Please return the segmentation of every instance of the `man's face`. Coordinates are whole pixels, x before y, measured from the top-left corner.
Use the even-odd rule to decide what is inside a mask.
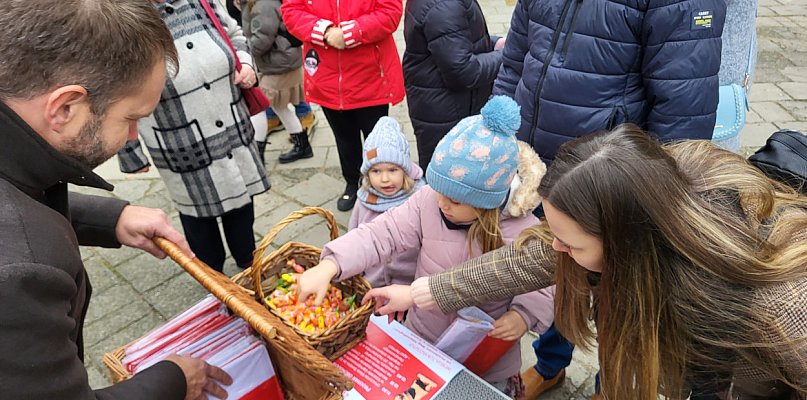
[[[158,103],[165,83],[165,65],[162,61],[154,65],[151,75],[141,85],[137,86],[135,92],[116,101],[109,106],[103,116],[91,113],[77,135],[65,143],[61,149],[62,153],[75,159],[81,163],[91,168],[95,168],[116,154],[125,144],[127,140],[134,140],[137,136],[137,121],[151,114]]]

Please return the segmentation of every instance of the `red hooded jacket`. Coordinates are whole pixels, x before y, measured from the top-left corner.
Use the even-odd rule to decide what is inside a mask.
[[[283,19],[290,33],[303,41],[303,64],[305,71],[304,86],[307,100],[331,109],[342,110],[387,104],[396,104],[402,101],[405,93],[400,58],[392,35],[400,22],[403,8],[401,0],[284,0],[281,9]],[[324,32],[330,26],[337,26],[343,29],[346,47],[343,51],[324,44]]]

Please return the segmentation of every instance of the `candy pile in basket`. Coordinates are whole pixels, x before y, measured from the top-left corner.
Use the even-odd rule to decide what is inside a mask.
[[[356,310],[357,306],[357,294],[345,297],[340,289],[330,285],[326,296],[320,306],[314,306],[312,297],[308,299],[303,303],[298,303],[297,282],[296,275],[286,273],[281,275],[276,289],[263,300],[286,321],[292,324],[305,333],[317,333],[322,332],[334,325]],[[296,272],[304,272],[303,268],[292,259],[287,262]]]
[[[280,305],[296,304],[296,298],[290,302],[291,294],[287,298],[285,293],[275,293],[279,286],[290,288],[295,275],[319,263],[320,248],[299,242],[285,242],[275,251],[270,250],[277,235],[291,223],[310,215],[317,215],[325,219],[330,232],[330,240],[336,239],[339,235],[338,228],[332,214],[327,210],[316,207],[309,207],[294,212],[276,224],[261,241],[253,255],[253,265],[241,273],[233,277],[233,281],[244,288],[307,343],[319,352],[332,361],[345,353],[364,338],[367,325],[374,306],[372,301],[361,304],[363,297],[371,288],[370,284],[359,275],[333,284],[334,288],[340,290],[339,295],[331,289],[329,292],[332,296],[341,296],[341,309],[347,299],[349,308],[340,311],[340,305],[333,298],[329,300],[330,309],[320,309],[318,315],[315,307],[313,315],[309,313],[307,322],[301,327],[306,318],[305,311],[299,321],[297,315],[292,316],[293,311],[304,311],[295,309],[280,309]],[[279,304],[272,296],[273,294],[284,298]],[[319,322],[319,316],[323,316],[322,329]],[[336,310],[339,310],[339,318],[334,318]],[[329,321],[328,311],[334,312]]]

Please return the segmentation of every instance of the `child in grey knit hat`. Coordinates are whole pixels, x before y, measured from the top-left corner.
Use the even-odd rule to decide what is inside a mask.
[[[358,201],[353,210],[349,223],[349,229],[353,229],[363,223],[371,221],[386,211],[403,203],[424,184],[422,169],[410,159],[410,146],[398,122],[390,117],[381,117],[370,134],[365,140],[363,148],[363,161],[360,170],[362,176],[361,185],[358,191]],[[418,251],[413,249],[388,260],[386,265],[378,265],[365,271],[364,276],[374,288],[394,284],[409,284],[414,278],[415,265]]]

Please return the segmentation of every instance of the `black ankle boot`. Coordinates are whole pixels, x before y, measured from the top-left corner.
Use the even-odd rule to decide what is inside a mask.
[[[348,184],[342,196],[338,199],[337,204],[337,209],[340,211],[346,211],[351,210],[354,206],[357,199],[357,193],[358,187],[353,185]]]
[[[308,139],[306,129],[301,132],[291,134],[291,138],[293,146],[289,151],[280,155],[277,161],[282,164],[289,163],[301,159],[309,158],[313,157],[313,151]]]
[[[265,165],[265,155],[264,153],[267,145],[267,141],[257,141],[256,139],[256,143],[259,157],[262,165]]]

